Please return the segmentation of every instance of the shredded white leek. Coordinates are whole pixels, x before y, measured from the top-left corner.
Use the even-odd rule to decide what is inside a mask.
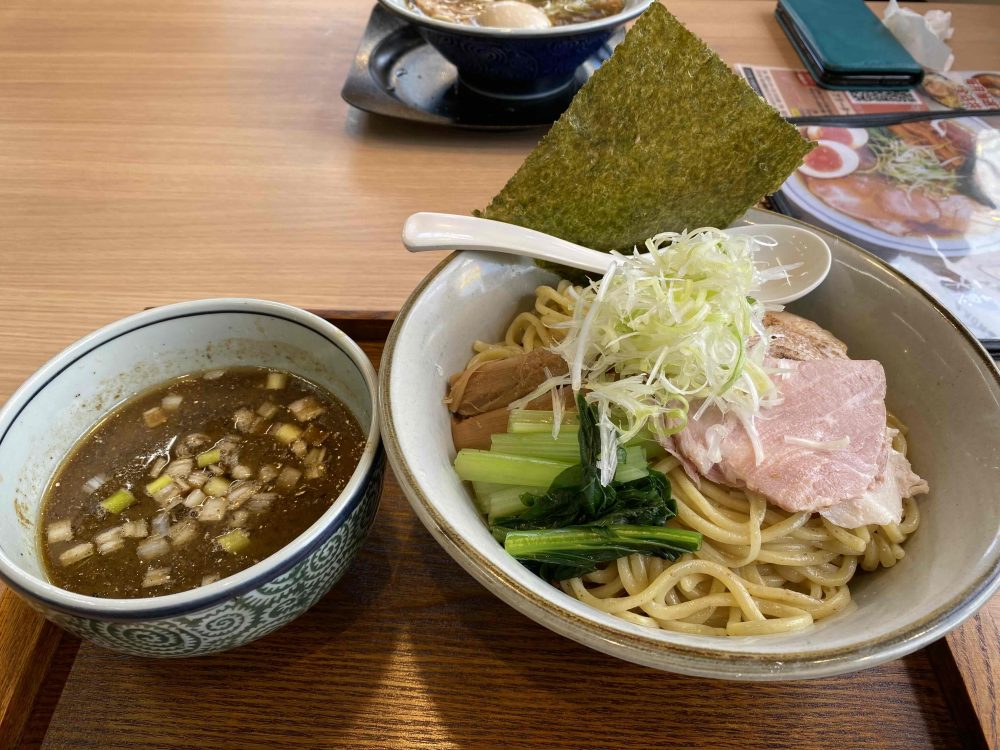
[[[85,482],[83,486],[83,491],[87,494],[93,494],[105,484],[108,480],[107,474],[99,473]]]
[[[754,439],[753,420],[763,400],[774,396],[775,387],[763,364],[767,344],[763,326],[764,306],[751,297],[762,280],[753,262],[757,241],[751,237],[731,236],[719,229],[705,228],[683,233],[663,233],[646,241],[647,255],[621,256],[604,277],[581,291],[564,339],[555,349],[569,362],[569,379],[575,391],[585,386],[602,419],[602,474],[613,470],[615,452],[609,444],[628,442],[648,424],[661,437],[681,431],[687,423],[689,403],[702,400],[701,410],[716,405],[723,413],[734,412]],[[548,379],[532,396],[565,382],[565,377]]]
[[[570,378],[568,374],[549,377],[531,392],[521,398],[510,403],[507,408],[511,410],[525,409],[530,402],[563,386],[570,384]]]
[[[552,390],[552,401],[553,421],[551,434],[554,440],[558,438],[563,417],[563,404],[561,387],[557,387]],[[551,379],[551,374],[546,367],[545,372],[547,379]]]
[[[715,424],[707,429],[705,435],[707,442],[707,449],[706,453],[708,461],[714,464],[721,462],[723,457],[721,449],[722,442],[729,433],[729,429],[723,424]]]
[[[599,401],[598,406],[598,426],[601,437],[601,446],[600,457],[597,462],[597,466],[600,471],[600,480],[603,487],[609,485],[613,479],[617,468],[618,452],[618,443],[615,439],[616,427],[609,417],[607,401]]]

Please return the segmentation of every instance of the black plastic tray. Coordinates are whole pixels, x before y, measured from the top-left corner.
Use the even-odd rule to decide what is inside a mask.
[[[428,44],[414,27],[377,6],[372,11],[341,94],[344,100],[353,106],[371,113],[426,123],[474,129],[521,129],[548,125],[561,115],[579,89],[611,54],[623,34],[616,34],[578,69],[571,85],[548,96],[524,99],[491,97],[467,88],[459,81],[455,67]]]

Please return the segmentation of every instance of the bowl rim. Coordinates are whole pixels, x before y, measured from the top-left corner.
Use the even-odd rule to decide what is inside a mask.
[[[619,13],[578,24],[570,24],[537,29],[513,29],[509,28],[473,26],[454,22],[445,21],[421,14],[407,7],[406,0],[378,0],[379,4],[388,11],[419,27],[426,27],[439,32],[501,40],[510,39],[537,39],[554,38],[581,35],[613,29],[641,15],[655,0],[638,0],[631,8],[627,4]]]
[[[198,612],[248,592],[286,572],[304,559],[329,538],[354,512],[364,495],[367,482],[381,450],[380,425],[377,397],[377,377],[373,365],[358,344],[334,325],[312,313],[284,303],[250,298],[213,298],[176,303],[154,308],[114,321],[81,338],[54,356],[26,380],[0,409],[0,444],[31,400],[45,389],[52,379],[108,342],[147,327],[179,319],[204,315],[231,314],[269,317],[299,325],[315,333],[348,357],[364,378],[370,402],[372,418],[366,433],[365,448],[347,484],[319,519],[274,554],[239,572],[206,586],[164,596],[133,599],[112,599],[86,596],[65,590],[24,570],[0,549],[0,578],[14,590],[30,600],[35,599],[60,612],[91,618],[118,620],[153,619]]]
[[[884,635],[847,646],[804,652],[768,653],[667,643],[576,615],[552,600],[527,589],[468,543],[448,519],[432,506],[401,450],[393,414],[390,385],[397,342],[415,304],[435,278],[463,257],[463,251],[452,253],[428,273],[403,304],[392,327],[380,360],[379,395],[383,437],[390,465],[416,514],[443,548],[469,573],[507,604],[554,631],[590,647],[647,666],[702,677],[766,681],[824,677],[864,669],[907,654],[939,638],[975,613],[1000,586],[1000,545],[995,545],[992,562],[985,572],[942,605],[920,619]],[[964,325],[923,288],[868,251],[826,230],[769,210],[751,208],[734,223],[788,223],[816,232],[828,239],[847,246],[851,251],[916,292],[969,344],[1000,389],[1000,372],[984,348]],[[720,639],[722,647],[731,639]]]

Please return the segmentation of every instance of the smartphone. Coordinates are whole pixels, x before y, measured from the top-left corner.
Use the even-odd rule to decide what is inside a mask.
[[[775,17],[809,71],[820,86],[836,89],[906,89],[919,84],[923,78],[922,68],[862,0],[778,0]]]

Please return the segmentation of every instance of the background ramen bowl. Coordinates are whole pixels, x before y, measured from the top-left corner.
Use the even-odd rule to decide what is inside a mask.
[[[590,608],[528,572],[494,541],[451,465],[454,455],[447,412],[442,403],[448,375],[463,368],[474,339],[499,340],[513,315],[533,303],[535,286],[554,282],[557,277],[527,261],[496,255],[461,252],[444,261],[412,294],[393,327],[382,362],[379,393],[384,437],[391,465],[419,518],[456,561],[502,600],[548,628],[591,647],[623,659],[674,672],[727,679],[770,680],[825,676],[865,668],[903,655],[941,636],[975,611],[1000,584],[1000,501],[1000,375],[972,337],[927,295],[872,256],[837,237],[821,232],[834,252],[829,280],[791,309],[822,324],[847,343],[854,358],[877,358],[887,370],[889,408],[908,424],[910,453],[915,469],[930,482],[932,493],[919,498],[922,524],[906,545],[906,557],[893,568],[859,575],[851,586],[854,601],[849,610],[802,632],[785,635],[719,638],[647,629]],[[775,214],[753,210],[744,217],[752,223],[797,223]]]
[[[415,26],[426,40],[443,56],[457,68],[460,80],[472,90],[490,95],[516,98],[542,96],[551,94],[569,85],[577,68],[603,45],[615,30],[644,11],[652,0],[625,0],[625,6],[621,13],[592,21],[540,29],[509,29],[473,26],[443,21],[426,16],[411,8],[407,0],[378,0],[382,6]]]
[[[67,630],[107,648],[139,656],[191,656],[235,648],[278,629],[308,609],[343,575],[367,535],[378,505],[384,471],[384,456],[379,439],[374,369],[361,349],[338,329],[312,314],[278,303],[244,299],[220,299],[177,304],[144,312],[109,325],[72,345],[41,368],[11,398],[0,412],[0,577],[38,611]],[[101,599],[68,592],[46,581],[36,537],[43,489],[67,452],[91,426],[121,400],[176,376],[197,370],[252,365],[288,370],[314,381],[339,397],[357,418],[367,438],[360,462],[340,496],[312,526],[275,554],[241,572],[204,587],[185,592],[146,599]]]

